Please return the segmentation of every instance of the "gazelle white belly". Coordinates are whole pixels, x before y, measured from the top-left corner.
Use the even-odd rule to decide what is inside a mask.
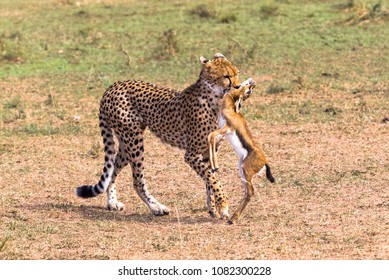
[[[244,175],[242,167],[242,163],[246,156],[247,156],[248,152],[243,146],[240,140],[235,131],[227,134],[226,137],[231,144],[234,149],[236,153],[239,157],[238,167],[239,169],[239,173],[242,179],[246,179]]]
[[[248,151],[243,147],[242,143],[239,138],[235,131],[225,134],[225,136],[232,146],[236,154],[238,155],[239,159],[238,167],[241,178],[245,179],[245,177],[243,173],[242,166],[241,166],[243,161],[246,157],[248,153]],[[224,119],[222,115],[220,115],[219,120],[219,127],[221,128],[226,124],[226,120]]]
[[[220,113],[219,118],[219,128],[222,128],[226,123],[226,121],[222,115]]]
[[[238,136],[235,131],[227,134],[226,137],[233,147],[236,153],[242,161],[246,156],[247,156],[248,152],[243,146]]]
[[[247,151],[243,146],[237,135],[235,131],[234,132],[228,133],[225,136],[233,147],[236,153],[242,161],[245,157],[246,157],[248,152]],[[222,115],[220,115],[219,118],[219,127],[221,128],[226,124],[226,120],[224,119]]]

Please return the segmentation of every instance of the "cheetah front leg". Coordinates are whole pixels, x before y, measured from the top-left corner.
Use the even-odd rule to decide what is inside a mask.
[[[209,215],[210,213],[211,218],[215,218],[216,216],[217,210],[216,210],[214,194],[212,188],[212,186],[208,184],[206,184],[206,202]]]
[[[228,199],[219,181],[215,176],[211,169],[210,165],[204,162],[203,159],[202,154],[198,154],[194,152],[187,151],[185,155],[185,160],[192,168],[196,173],[202,177],[206,184],[207,198],[207,205],[210,216],[215,218],[216,214],[215,207],[219,214],[222,219],[229,217],[228,210]]]
[[[168,215],[170,211],[170,209],[164,205],[158,202],[150,193],[147,188],[146,183],[144,178],[143,165],[143,160],[137,162],[135,161],[131,162],[132,169],[133,173],[134,188],[136,192],[143,202],[148,206],[150,210],[155,216],[159,216]]]
[[[213,191],[212,186],[207,183],[206,184],[206,203],[208,211],[209,215],[210,213],[211,218],[215,218],[217,213],[216,207],[215,204],[214,194]],[[210,154],[208,150],[208,149],[204,151],[202,155],[202,161],[205,162],[211,161]]]

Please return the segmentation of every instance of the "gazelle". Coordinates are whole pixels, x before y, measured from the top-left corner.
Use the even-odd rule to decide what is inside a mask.
[[[231,224],[237,221],[249,202],[254,193],[254,188],[252,184],[252,177],[257,174],[261,175],[265,172],[267,178],[271,183],[275,182],[266,158],[261,148],[256,144],[248,127],[247,122],[243,115],[239,113],[243,100],[247,99],[251,94],[252,90],[255,86],[255,82],[250,78],[235,88],[227,92],[223,98],[219,120],[219,129],[209,134],[208,139],[209,154],[212,171],[216,172],[218,168],[218,163],[216,153],[216,138],[221,137],[226,137],[230,142],[239,158],[239,171],[245,191],[245,194],[239,206],[228,222]]]

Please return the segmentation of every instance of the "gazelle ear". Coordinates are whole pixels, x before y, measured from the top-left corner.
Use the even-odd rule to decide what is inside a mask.
[[[201,63],[201,64],[205,65],[206,64],[210,61],[202,56],[201,55],[199,59]]]
[[[236,113],[239,113],[242,107],[242,97],[240,97],[235,103],[235,109]]]

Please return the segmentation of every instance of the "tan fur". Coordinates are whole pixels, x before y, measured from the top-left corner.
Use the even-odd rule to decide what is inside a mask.
[[[218,137],[230,135],[236,135],[239,141],[234,143],[230,141],[233,146],[243,146],[239,151],[243,151],[239,163],[240,174],[242,178],[243,186],[245,190],[245,195],[238,208],[228,222],[232,223],[238,220],[241,214],[246,207],[254,193],[254,189],[252,183],[253,176],[260,172],[266,171],[267,165],[267,160],[262,150],[254,140],[249,128],[246,120],[243,115],[239,113],[241,102],[251,94],[251,90],[255,87],[255,83],[250,79],[241,84],[240,89],[234,89],[225,94],[221,107],[221,116],[225,121],[225,125],[219,129],[209,134],[208,141],[211,167],[213,171],[218,170],[218,162],[216,152],[216,140]],[[270,173],[270,168],[268,178],[270,181],[274,181]]]

